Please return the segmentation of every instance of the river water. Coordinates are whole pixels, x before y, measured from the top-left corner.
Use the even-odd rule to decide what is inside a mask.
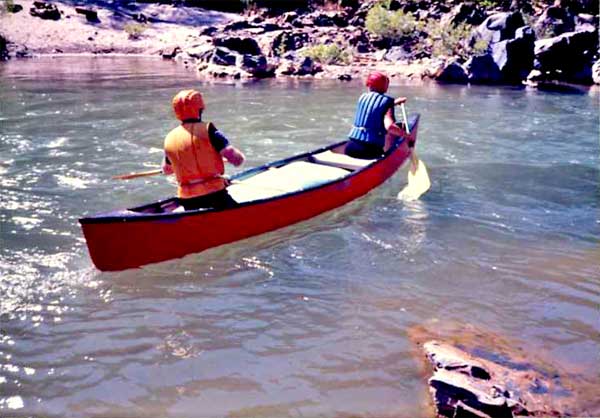
[[[208,105],[206,115],[247,154],[247,168],[343,139],[352,121],[354,102],[362,90],[360,83],[273,81],[250,84],[203,84],[175,63],[133,58],[48,58],[0,64],[0,241],[0,416],[255,417],[422,417],[430,415],[426,383],[408,335],[416,326],[473,328],[505,338],[578,376],[581,381],[599,385],[600,320],[600,146],[598,93],[557,94],[502,87],[391,86],[390,94],[409,96],[408,111],[422,113],[418,152],[429,168],[433,188],[418,202],[406,203],[395,198],[406,182],[406,168],[362,199],[311,220],[278,231],[176,260],[118,273],[99,273],[90,262],[77,219],[94,213],[149,202],[172,195],[175,186],[163,177],[114,182],[111,175],[154,168],[160,162],[162,138],[176,124],[169,110],[170,97],[181,88],[201,88]]]

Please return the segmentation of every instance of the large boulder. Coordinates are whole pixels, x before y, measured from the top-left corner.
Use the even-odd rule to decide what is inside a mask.
[[[245,74],[254,77],[264,78],[272,76],[274,72],[274,68],[269,64],[265,56],[261,54],[243,54],[224,47],[216,47],[213,51],[208,60],[205,59],[207,55],[205,52],[200,52],[198,62],[208,62],[213,70],[218,67],[226,73],[237,74]],[[223,70],[223,67],[235,67],[241,71],[237,72],[228,70]]]
[[[384,60],[393,62],[402,61],[409,61],[412,57],[412,53],[404,48],[403,46],[394,46],[389,49],[385,54],[383,58]]]
[[[309,57],[291,56],[291,55],[282,60],[276,71],[276,76],[300,76],[313,75],[322,70],[322,67]]]
[[[274,68],[268,64],[267,58],[263,55],[254,55],[244,54],[239,57],[236,63],[236,66],[252,75],[254,77],[262,78],[271,77],[274,73]]]
[[[279,56],[286,52],[298,50],[308,44],[309,40],[309,36],[306,32],[283,31],[276,36],[273,40],[271,46],[272,51],[274,56]]]
[[[546,8],[539,17],[535,23],[534,28],[539,35],[549,35],[539,37],[551,37],[559,35],[563,33],[574,31],[575,27],[575,16],[566,8],[560,7],[560,5],[554,5]]]
[[[41,1],[34,1],[33,5],[30,9],[30,15],[46,20],[59,20],[61,17],[61,13],[55,4],[48,3]]]
[[[440,69],[434,77],[436,81],[446,84],[467,84],[468,80],[467,74],[464,68],[456,62],[451,62]]]
[[[237,52],[241,54],[260,55],[262,53],[260,48],[256,40],[252,38],[248,37],[234,37],[225,36],[213,38],[213,44],[218,47],[222,47]]]
[[[485,54],[471,57],[463,66],[467,74],[469,83],[476,84],[496,84],[502,82],[502,75],[498,66],[494,60],[491,54]]]
[[[514,38],[517,30],[525,25],[525,22],[521,13],[517,11],[518,12],[507,12],[497,13],[490,16],[482,23],[478,26],[474,32],[470,43],[473,44],[477,41],[482,40],[491,45],[495,43]]]
[[[512,84],[517,84],[526,78],[533,66],[534,60],[534,55],[535,35],[532,29],[526,25],[517,30],[514,39],[510,39],[491,44],[492,56],[502,75],[503,81]]]
[[[448,14],[446,14],[441,20],[443,24],[451,24],[455,26],[464,23],[472,25],[480,25],[487,17],[487,13],[484,8],[474,3],[462,3],[454,7]]]
[[[575,27],[574,31],[576,32],[593,30],[599,26],[599,19],[597,15],[596,16],[589,14],[585,14],[581,13],[583,14],[578,14],[575,18]]]
[[[598,30],[589,30],[578,32],[570,32],[552,38],[539,40],[535,44],[534,55],[535,53],[535,68],[540,71],[548,79],[584,84],[590,84],[593,82],[592,73],[592,67],[595,56],[598,50]]]
[[[216,47],[213,52],[209,61],[213,64],[223,66],[235,66],[238,61],[240,54],[227,48],[223,47]]]

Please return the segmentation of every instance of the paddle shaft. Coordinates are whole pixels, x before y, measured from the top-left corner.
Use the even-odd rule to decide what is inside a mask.
[[[119,180],[126,180],[135,178],[142,177],[157,175],[162,173],[162,169],[155,169],[157,170],[153,170],[142,172],[137,172],[126,174],[113,176],[112,179]]]

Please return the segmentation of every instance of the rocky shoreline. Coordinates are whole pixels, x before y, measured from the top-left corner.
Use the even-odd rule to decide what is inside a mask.
[[[92,1],[81,7],[70,1],[35,1],[5,2],[0,26],[0,55],[3,59],[32,57],[41,54],[142,54],[176,60],[207,78],[243,80],[276,77],[291,77],[348,80],[360,78],[373,69],[383,70],[393,78],[416,81],[433,80],[441,83],[536,86],[559,83],[586,86],[600,83],[600,56],[598,46],[598,0],[558,0],[551,4],[501,0],[468,2],[428,0],[401,2],[395,0],[339,1],[287,10],[253,7],[240,14],[198,8],[175,2]]]

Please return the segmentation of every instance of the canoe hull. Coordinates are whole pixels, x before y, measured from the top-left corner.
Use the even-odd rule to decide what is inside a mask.
[[[407,143],[415,141],[417,130],[416,122],[410,137],[400,143],[388,156],[366,168],[349,176],[318,187],[240,206],[222,211],[214,211],[171,213],[166,216],[131,216],[124,212],[97,216],[80,220],[91,258],[95,266],[101,271],[117,271],[180,257],[284,227],[308,219],[345,204],[367,193],[391,177],[412,153]]]

